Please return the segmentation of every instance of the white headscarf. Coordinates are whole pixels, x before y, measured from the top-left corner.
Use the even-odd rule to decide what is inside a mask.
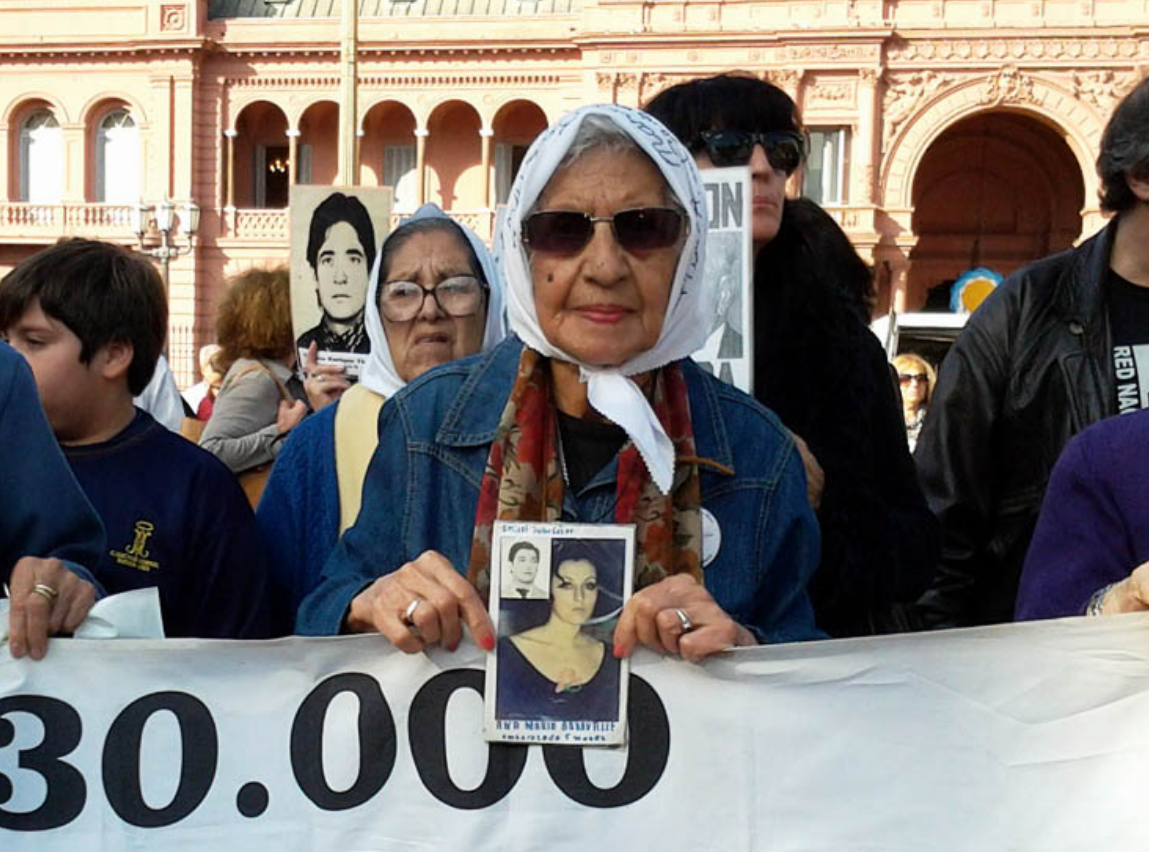
[[[581,380],[587,382],[589,403],[611,421],[622,427],[637,447],[653,479],[663,493],[670,493],[674,470],[674,448],[643,392],[629,376],[651,371],[692,354],[704,344],[709,329],[703,319],[712,315],[710,288],[703,287],[704,250],[708,228],[703,184],[690,152],[659,121],[641,111],[613,105],[593,105],[574,110],[539,136],[528,151],[512,188],[503,227],[496,236],[496,249],[508,287],[508,310],[511,329],[530,347],[544,356],[579,364]],[[543,335],[537,318],[527,250],[522,241],[522,220],[529,214],[572,143],[584,118],[592,115],[603,116],[628,135],[652,159],[690,219],[690,229],[683,246],[673,282],[661,333],[654,347],[616,367],[602,368],[583,363],[550,343]]]
[[[370,343],[370,355],[360,375],[360,383],[372,391],[388,398],[407,384],[397,374],[378,309],[378,290],[383,249],[381,245],[370,275],[368,295],[365,307],[365,324]],[[506,334],[504,299],[504,286],[496,264],[486,245],[472,230],[452,219],[436,205],[428,203],[424,205],[409,217],[401,221],[400,227],[412,221],[431,218],[447,219],[455,222],[469,241],[481,266],[489,286],[486,321],[482,347],[484,352],[502,341]]]

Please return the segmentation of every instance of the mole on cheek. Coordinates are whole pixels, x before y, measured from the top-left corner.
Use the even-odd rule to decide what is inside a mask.
[[[553,273],[548,273],[547,277],[547,281],[548,283],[553,282],[554,278],[554,277]]]

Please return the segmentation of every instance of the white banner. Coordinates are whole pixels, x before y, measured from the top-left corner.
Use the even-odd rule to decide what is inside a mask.
[[[1149,618],[1128,616],[874,639],[746,649],[697,666],[640,653],[631,669],[629,745],[624,749],[490,744],[482,741],[482,653],[468,644],[454,654],[404,657],[377,636],[258,642],[57,640],[44,662],[13,661],[0,649],[0,850],[66,850],[388,850],[769,850],[775,852],[978,850],[1144,850],[1149,843],[1143,807],[1149,763]]]

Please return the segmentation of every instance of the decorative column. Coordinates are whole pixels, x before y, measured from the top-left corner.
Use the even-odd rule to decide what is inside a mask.
[[[85,125],[81,123],[61,124],[65,161],[65,170],[62,188],[61,202],[83,203],[85,199],[85,177],[88,171],[86,167],[87,151]]]
[[[357,60],[357,40],[358,2],[343,2],[341,20],[341,89],[339,111],[340,132],[338,154],[340,183],[351,186],[358,185],[358,157]]]
[[[235,186],[234,173],[235,169],[234,144],[235,139],[238,134],[235,129],[228,129],[223,132],[227,140],[226,164],[227,176],[225,204],[225,209],[230,210],[234,210],[234,194]]]
[[[429,132],[427,128],[417,127],[414,132],[416,139],[416,161],[417,191],[416,206],[421,207],[426,201],[426,142]]]
[[[483,127],[478,131],[481,138],[482,164],[481,172],[483,176],[483,207],[488,210],[492,209],[491,189],[492,179],[491,170],[494,130],[488,127]]]
[[[852,206],[874,204],[876,176],[875,160],[880,114],[877,88],[880,72],[876,69],[864,68],[860,70],[857,96],[858,112],[858,136],[854,144],[857,167],[854,171],[854,191],[851,195]]]
[[[289,141],[289,166],[288,170],[289,178],[289,188],[295,186],[298,174],[297,160],[298,148],[298,140],[301,134],[301,130],[294,128],[290,128],[285,133]]]

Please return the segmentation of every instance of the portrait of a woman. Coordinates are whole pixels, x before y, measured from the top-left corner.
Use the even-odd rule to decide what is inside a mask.
[[[620,661],[614,658],[604,641],[587,628],[621,609],[622,562],[625,557],[625,542],[618,540],[557,539],[552,543],[550,597],[545,607],[545,622],[501,637],[498,644],[496,719],[529,719],[611,721],[619,719]],[[536,611],[540,604],[510,600],[501,603],[500,628],[519,610]],[[610,624],[605,635],[609,637],[614,623]]]

